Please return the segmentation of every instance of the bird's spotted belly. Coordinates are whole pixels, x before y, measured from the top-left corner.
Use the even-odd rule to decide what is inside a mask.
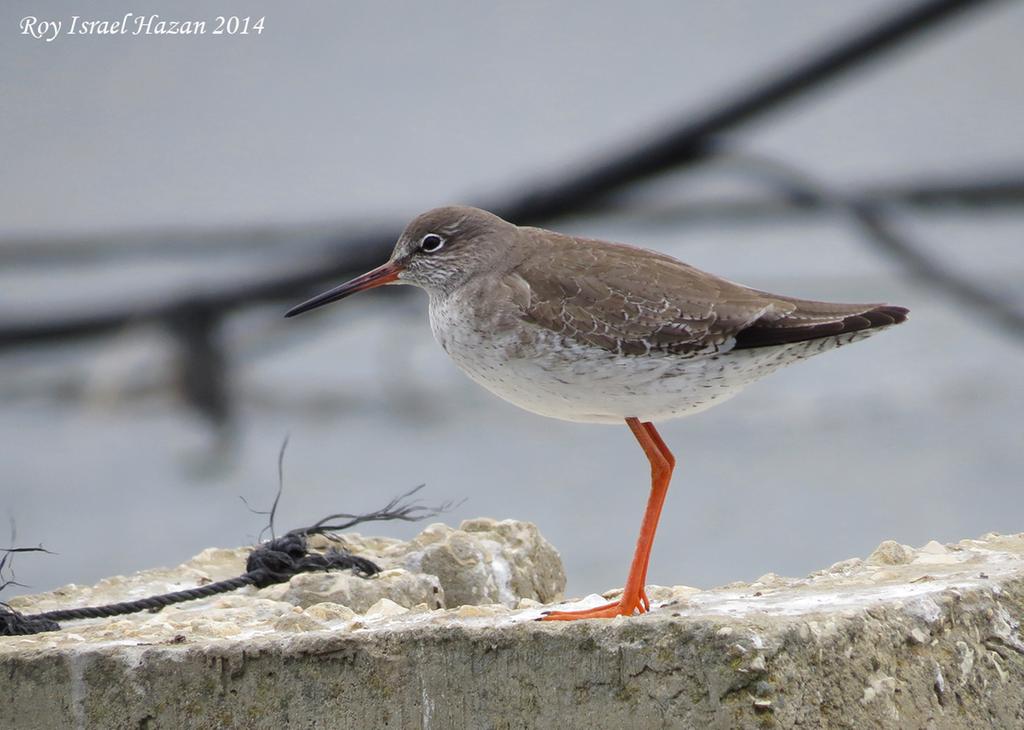
[[[776,346],[706,353],[689,356],[654,351],[641,355],[628,355],[585,344],[544,329],[502,328],[498,322],[467,318],[464,311],[456,312],[442,306],[431,307],[431,325],[436,339],[458,366],[473,380],[506,401],[540,415],[577,422],[618,423],[630,416],[653,422],[690,415],[727,400],[748,385],[780,367],[870,335],[874,330]]]

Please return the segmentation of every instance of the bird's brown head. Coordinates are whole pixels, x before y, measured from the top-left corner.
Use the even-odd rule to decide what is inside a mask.
[[[517,238],[517,227],[484,210],[463,206],[448,206],[430,210],[418,216],[409,223],[397,241],[390,259],[382,266],[298,305],[287,312],[286,317],[294,316],[361,291],[387,284],[413,284],[433,293],[448,293],[475,273],[491,269]]]

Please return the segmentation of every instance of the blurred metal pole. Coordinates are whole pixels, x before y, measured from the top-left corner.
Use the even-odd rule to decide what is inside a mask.
[[[646,143],[599,163],[577,176],[545,186],[541,185],[509,204],[493,206],[492,210],[517,223],[536,222],[550,219],[586,208],[603,196],[635,181],[653,176],[680,165],[692,163],[711,153],[713,138],[762,116],[833,79],[896,48],[901,43],[965,11],[983,6],[994,0],[928,0],[912,5],[849,37],[808,56],[804,61],[763,78],[704,113]]]
[[[611,199],[593,214],[599,216],[613,216],[637,225],[656,226],[674,226],[698,223],[732,224],[745,221],[760,221],[832,213],[832,207],[820,199],[802,195],[777,193],[722,196],[687,201],[628,199]],[[1024,175],[992,175],[959,179],[933,179],[927,182],[876,183],[850,189],[847,198],[891,210],[902,209],[922,213],[947,210],[958,212],[1004,209],[1019,212],[1024,206]]]
[[[165,231],[67,236],[58,239],[18,237],[0,240],[0,265],[39,269],[56,264],[87,263],[94,266],[112,261],[120,264],[133,259],[186,259],[192,261],[229,255],[249,255],[254,252],[291,258],[323,254],[340,231],[351,230],[356,224],[341,221],[322,234],[313,234],[301,224],[287,227],[234,227]],[[913,178],[862,184],[849,192],[850,197],[877,205],[926,211],[951,207],[959,211],[1024,208],[1024,164],[1016,166],[1020,172],[988,172],[942,177]],[[723,223],[809,215],[829,210],[817,200],[796,196],[762,195],[735,195],[684,201],[606,200],[594,214],[622,216],[638,223],[673,224],[711,221]],[[282,244],[288,242],[286,254]]]

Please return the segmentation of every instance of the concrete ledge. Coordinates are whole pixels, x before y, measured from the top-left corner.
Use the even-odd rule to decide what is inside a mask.
[[[304,609],[290,604],[273,616],[265,604],[283,605],[255,595],[206,601],[207,606],[118,621],[69,623],[60,633],[0,639],[0,669],[5,680],[0,726],[15,728],[51,727],[168,728],[199,727],[508,728],[531,727],[1019,727],[1024,725],[1024,646],[1017,623],[1024,612],[1024,536],[989,536],[948,546],[931,543],[918,550],[886,542],[867,559],[845,561],[801,580],[768,575],[754,583],[703,591],[682,587],[649,589],[656,608],[643,617],[564,624],[537,623],[540,608],[495,604],[435,610],[380,601],[362,615],[322,602]],[[217,612],[264,611],[263,629],[247,628],[235,636],[197,638],[187,628],[188,613],[199,626]],[[175,632],[141,630],[139,622],[176,622]]]

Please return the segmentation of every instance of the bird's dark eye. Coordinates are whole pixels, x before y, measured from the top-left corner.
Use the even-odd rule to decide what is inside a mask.
[[[431,233],[426,235],[421,239],[420,246],[420,250],[426,253],[434,253],[444,247],[445,239],[439,235]]]

